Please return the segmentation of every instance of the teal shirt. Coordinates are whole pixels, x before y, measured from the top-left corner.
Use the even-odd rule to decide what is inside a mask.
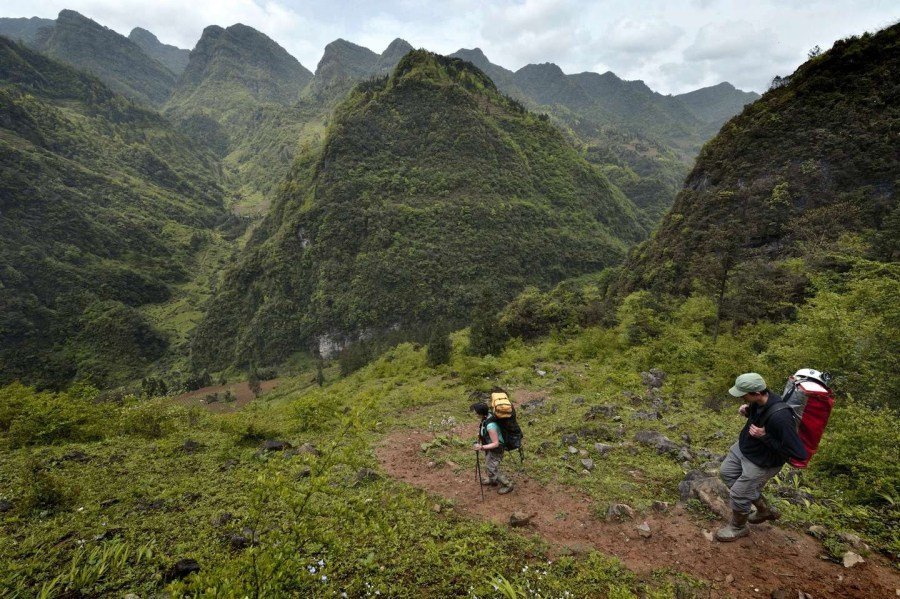
[[[489,422],[486,427],[482,427],[485,429],[483,436],[485,443],[483,444],[487,444],[491,443],[489,433],[491,430],[496,431],[501,446],[505,444],[501,428],[499,426],[496,422]]]

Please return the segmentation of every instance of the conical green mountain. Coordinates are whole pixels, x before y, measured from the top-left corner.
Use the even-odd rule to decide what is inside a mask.
[[[4,38],[0,38],[0,319],[0,385],[15,380],[46,386],[62,386],[76,377],[106,386],[133,379],[164,352],[169,341],[135,308],[168,299],[172,285],[184,279],[187,266],[205,233],[222,213],[217,163],[155,113],[139,107],[98,80]]]
[[[142,28],[137,27],[133,29],[127,38],[136,44],[150,57],[155,59],[161,63],[173,73],[179,76],[185,69],[189,60],[190,51],[170,45],[161,43],[153,33]]]
[[[32,44],[34,48],[50,56],[96,76],[106,83],[113,90],[154,108],[158,108],[166,101],[174,86],[176,78],[173,72],[146,54],[138,45],[118,33],[95,22],[74,11],[62,10],[53,26],[39,29]]]
[[[682,191],[654,237],[632,253],[623,271],[621,292],[644,288],[657,292],[684,294],[704,289],[718,297],[725,316],[740,320],[778,316],[786,304],[800,300],[807,271],[846,269],[845,255],[888,261],[900,259],[898,196],[900,105],[897,101],[897,86],[900,79],[900,24],[876,33],[837,42],[829,52],[813,58],[723,127],[722,132],[704,147]]]
[[[284,49],[259,31],[241,24],[226,27],[208,26],[190,55],[190,60],[165,108],[165,114],[184,131],[217,151],[237,176],[242,194],[253,203],[261,203],[276,183],[284,178],[304,135],[304,128],[319,112],[313,108],[297,105],[301,91],[313,75]]]
[[[389,78],[361,84],[337,110],[323,150],[300,158],[271,212],[249,243],[239,264],[227,273],[205,321],[197,329],[193,344],[194,360],[206,366],[275,362],[319,339],[345,341],[393,330],[409,331],[429,326],[436,318],[463,320],[485,287],[508,299],[527,284],[546,285],[619,262],[628,246],[645,236],[634,206],[570,145],[554,125],[501,95],[488,77],[469,63],[415,50],[403,59]]]

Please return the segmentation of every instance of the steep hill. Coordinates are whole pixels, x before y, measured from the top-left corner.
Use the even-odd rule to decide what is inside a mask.
[[[185,69],[189,60],[190,51],[166,44],[161,43],[153,33],[144,29],[138,27],[133,29],[127,38],[136,44],[150,57],[155,59],[161,63],[173,73],[179,76]]]
[[[485,287],[507,298],[527,284],[550,284],[572,275],[598,270],[619,261],[628,246],[645,235],[634,206],[593,167],[583,160],[552,124],[501,95],[491,81],[471,64],[416,50],[403,59],[389,78],[360,85],[338,109],[323,150],[301,157],[270,214],[249,243],[239,264],[227,274],[193,342],[194,359],[200,364],[219,367],[234,363],[278,361],[318,339],[342,341],[398,329],[407,331],[429,326],[437,319],[463,320]]]
[[[0,34],[7,37],[29,45],[34,43],[39,30],[46,27],[51,27],[55,24],[55,20],[36,17],[29,18],[0,18]]]
[[[717,129],[726,121],[743,110],[744,106],[753,102],[760,97],[758,93],[739,90],[726,81],[716,85],[673,96],[678,100],[696,117],[702,121],[712,124]]]
[[[107,84],[113,90],[154,108],[158,108],[166,101],[174,86],[176,77],[173,72],[146,54],[138,45],[118,33],[95,22],[74,11],[62,10],[53,26],[39,29],[32,44],[34,48],[50,56],[95,75]]]
[[[851,255],[892,262],[900,258],[900,215],[897,198],[900,161],[896,132],[900,126],[900,105],[897,101],[897,86],[900,79],[900,24],[876,33],[837,42],[830,51],[812,59],[732,120],[704,147],[682,191],[654,237],[633,252],[622,271],[621,293],[643,288],[658,292],[685,294],[699,288],[717,297],[722,316],[740,322],[790,313],[790,306],[808,292],[805,275],[815,271],[845,271]]]
[[[300,92],[313,75],[284,49],[259,31],[241,24],[226,27],[208,26],[190,55],[190,60],[165,108],[165,114],[189,135],[216,149],[236,175],[243,194],[253,202],[259,203],[285,175],[297,151],[306,127],[320,111],[315,107],[298,105]]]
[[[139,375],[164,352],[169,341],[135,308],[168,299],[173,285],[185,278],[187,264],[204,239],[205,232],[221,214],[222,193],[216,161],[178,133],[161,116],[112,91],[98,80],[13,42],[0,37],[0,314],[0,383],[18,379],[44,386],[61,386],[76,378],[108,386]]]
[[[369,49],[341,39],[335,40],[326,46],[322,58],[318,64],[314,78],[307,91],[307,96],[318,102],[329,104],[342,99],[356,83],[369,78],[388,74],[406,53],[414,49],[406,40],[397,38],[379,55]]]

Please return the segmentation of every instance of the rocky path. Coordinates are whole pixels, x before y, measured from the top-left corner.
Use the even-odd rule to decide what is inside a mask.
[[[538,535],[548,542],[556,553],[569,552],[579,553],[592,549],[616,556],[630,569],[640,574],[663,568],[671,568],[708,581],[712,584],[712,597],[783,597],[795,599],[801,591],[815,599],[837,597],[874,599],[900,596],[900,576],[886,561],[875,556],[851,569],[820,559],[824,549],[817,540],[803,533],[766,524],[753,526],[751,536],[728,545],[709,540],[707,535],[721,524],[712,521],[706,531],[678,507],[663,513],[637,514],[634,520],[619,523],[601,521],[594,514],[591,499],[577,490],[560,485],[546,485],[517,474],[515,492],[501,496],[486,486],[483,502],[474,477],[474,465],[431,465],[420,450],[420,444],[431,439],[429,432],[398,430],[387,436],[376,450],[382,469],[390,476],[453,502],[456,510],[469,516],[506,524],[511,513],[520,512],[533,517],[523,531]],[[652,533],[649,538],[642,537],[636,527],[646,521]],[[474,436],[474,428],[457,431],[463,438]]]

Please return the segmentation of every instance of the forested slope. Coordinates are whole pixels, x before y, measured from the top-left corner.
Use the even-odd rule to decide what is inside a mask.
[[[185,278],[184,263],[202,241],[202,230],[212,226],[222,213],[223,194],[216,159],[176,132],[164,118],[111,91],[101,81],[0,37],[0,308],[0,381],[20,380],[50,386],[64,385],[77,376],[103,386],[135,378],[165,351],[168,341],[134,308],[169,298],[171,284]]]
[[[249,244],[239,265],[229,272],[195,338],[194,357],[201,364],[219,368],[231,363],[274,363],[322,336],[348,340],[393,329],[415,329],[439,319],[465,319],[479,294],[488,286],[507,298],[528,283],[546,284],[618,263],[628,246],[646,235],[633,204],[575,151],[552,124],[498,93],[493,83],[470,63],[417,51],[407,54],[390,77],[359,86],[338,109],[323,150],[302,156],[268,217]]]

